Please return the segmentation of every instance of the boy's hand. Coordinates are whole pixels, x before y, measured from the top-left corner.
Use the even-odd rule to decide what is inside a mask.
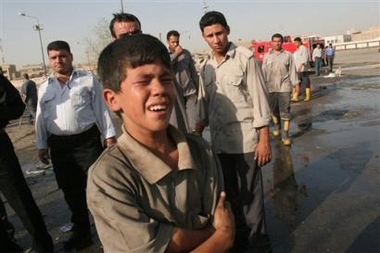
[[[231,244],[233,243],[235,232],[235,223],[233,214],[231,208],[230,203],[226,201],[226,194],[225,192],[221,192],[220,196],[215,212],[213,225],[215,229],[215,233],[219,233],[223,236],[224,236],[226,240],[230,240]]]
[[[183,49],[179,44],[175,49],[174,53],[177,55],[180,55],[183,51]]]

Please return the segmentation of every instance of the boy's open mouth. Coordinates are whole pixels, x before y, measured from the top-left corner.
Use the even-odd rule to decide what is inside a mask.
[[[162,111],[166,110],[167,106],[168,105],[152,105],[154,106],[150,106],[148,109],[151,111]]]

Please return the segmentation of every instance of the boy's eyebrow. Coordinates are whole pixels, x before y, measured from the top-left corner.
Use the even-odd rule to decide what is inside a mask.
[[[158,77],[172,77],[172,74],[170,70],[166,70],[164,71],[158,75],[160,76]],[[143,74],[139,74],[138,77],[143,78],[151,78],[155,76],[155,74],[151,73],[141,73]]]

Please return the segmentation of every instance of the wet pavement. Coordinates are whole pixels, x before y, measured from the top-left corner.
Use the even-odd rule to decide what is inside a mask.
[[[292,252],[296,253],[309,252],[375,253],[380,251],[380,163],[379,159],[380,137],[380,76],[370,76],[352,80],[343,78],[337,82],[315,91],[313,100],[307,103],[300,103],[292,105],[291,133],[293,141],[291,148],[283,147],[279,140],[272,139],[273,161],[264,168],[265,199],[268,228],[275,252],[282,253]]]
[[[291,134],[293,142],[292,147],[284,147],[279,139],[272,138],[271,142],[273,154],[272,162],[263,168],[267,225],[275,253],[380,253],[380,163],[379,159],[380,143],[380,56],[377,49],[337,52],[336,67],[342,68],[342,76],[329,78],[312,76],[312,101],[292,104]],[[62,243],[70,234],[61,232],[59,228],[69,222],[70,214],[61,192],[57,187],[52,169],[48,169],[43,175],[25,175],[56,244],[56,252],[63,252]],[[26,124],[19,126],[16,121],[7,130],[14,142],[19,159],[24,171],[33,167],[37,163],[33,127]],[[30,243],[30,238],[15,214],[8,207],[10,219],[16,226],[16,238],[25,249]],[[96,245],[81,252],[102,252],[98,239]]]

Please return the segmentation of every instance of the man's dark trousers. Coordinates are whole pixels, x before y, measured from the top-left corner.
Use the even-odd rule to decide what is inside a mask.
[[[61,136],[51,135],[49,138],[49,144],[51,152],[51,156],[53,167],[58,185],[62,190],[64,194],[64,197],[72,213],[73,231],[82,235],[90,234],[90,226],[89,217],[86,200],[86,190],[87,172],[89,168],[97,159],[103,150],[103,147],[100,138],[100,132],[95,124],[92,128],[80,134],[65,136]]]
[[[218,156],[222,167],[224,178],[225,189],[227,196],[227,200],[231,203],[231,207],[234,215],[236,228],[234,245],[229,252],[232,253],[268,253],[272,252],[270,241],[266,231],[265,214],[264,210],[263,189],[261,170],[257,165],[254,159],[254,153],[247,153],[243,154],[219,154]]]

